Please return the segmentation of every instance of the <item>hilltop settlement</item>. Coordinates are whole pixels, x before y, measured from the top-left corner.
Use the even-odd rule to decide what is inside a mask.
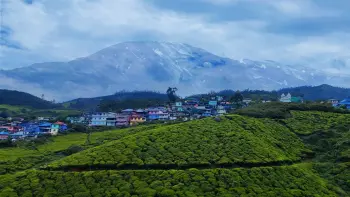
[[[254,103],[253,99],[245,98],[240,94],[236,94],[233,99],[226,99],[222,96],[212,96],[206,101],[197,97],[183,99],[168,103],[161,106],[157,106],[137,109],[126,109],[116,112],[98,112],[84,113],[80,116],[72,116],[68,117],[64,120],[59,121],[55,121],[55,117],[39,117],[35,120],[28,121],[22,118],[9,117],[6,121],[0,121],[0,140],[8,140],[9,138],[13,141],[26,138],[36,138],[41,135],[55,135],[66,131],[69,129],[69,125],[82,125],[89,128],[98,127],[127,127],[141,124],[176,121],[186,121],[208,117],[216,116],[220,116],[236,109],[246,107]],[[279,102],[290,103],[303,103],[304,101],[302,97],[293,96],[289,93],[280,95]],[[333,99],[326,101],[321,101],[329,103],[335,107],[340,107],[346,109],[350,109],[350,99],[348,98],[341,101]],[[266,103],[273,102],[270,100],[263,100],[259,102]]]

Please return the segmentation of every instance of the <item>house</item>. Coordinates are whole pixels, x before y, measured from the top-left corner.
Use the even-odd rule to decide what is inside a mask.
[[[128,126],[129,124],[130,119],[130,115],[126,114],[116,114],[116,124],[114,125],[119,126]]]
[[[37,117],[37,120],[40,121],[49,121],[52,119],[49,117]]]
[[[301,97],[291,97],[291,102],[296,103],[303,103],[303,98]]]
[[[0,131],[0,140],[7,140],[9,136],[9,132],[4,131]]]
[[[58,134],[60,125],[59,124],[55,124],[55,123],[51,125],[51,127],[50,134],[53,135],[57,135]]]
[[[131,127],[133,125],[135,125],[146,122],[146,118],[144,116],[137,114],[133,114],[134,115],[131,115],[130,119],[130,123]]]
[[[199,100],[195,98],[187,98],[185,101],[186,104],[189,105],[194,105],[199,104]]]
[[[161,111],[150,111],[148,114],[148,118],[150,121],[154,120],[158,120],[159,118],[159,114],[163,112]]]
[[[218,115],[222,115],[226,114],[226,110],[225,110],[224,106],[220,106],[222,105],[218,106],[216,113]]]
[[[116,116],[109,116],[111,117],[107,117],[106,120],[106,126],[116,126],[117,120],[116,121]]]
[[[145,110],[141,109],[137,109],[136,112],[136,114],[141,115],[143,116],[147,114]]]
[[[152,107],[154,108],[149,108],[145,110],[149,113],[150,112],[156,112],[160,111],[165,112],[167,111],[167,108],[165,107]]]
[[[286,95],[283,93],[280,98],[280,102],[283,102],[288,103],[292,102],[292,97],[290,93],[289,93]]]
[[[4,126],[0,126],[0,129],[4,129],[10,133],[14,133],[19,131],[19,127],[7,125],[2,125]]]
[[[66,121],[67,120],[68,121],[72,124],[80,124],[85,123],[86,119],[86,118],[82,116],[80,117],[67,117]]]
[[[57,135],[59,131],[60,132],[67,130],[68,128],[66,124],[62,122],[56,122],[51,125],[51,129],[50,134],[53,135]]]
[[[196,109],[201,110],[206,110],[206,106],[202,105],[198,105],[200,106],[195,107]]]
[[[216,96],[216,100],[220,102],[224,100],[222,96]]]
[[[202,113],[202,117],[211,117],[212,115],[212,113],[210,109],[206,109],[204,113]]]
[[[340,102],[339,102],[337,106],[344,106],[348,109],[350,109],[350,98],[347,98],[345,99]]]
[[[332,106],[337,106],[339,104],[339,100],[335,99],[330,99],[329,98],[328,103],[332,104]]]
[[[47,122],[43,122],[45,123],[42,123],[38,125],[40,133],[43,134],[50,134],[51,132],[51,126],[52,124]]]
[[[245,99],[244,99],[241,101],[247,105],[249,105],[252,101],[252,99],[247,98]]]
[[[94,126],[107,126],[107,119],[111,120],[111,119],[115,118],[116,114],[117,113],[107,112],[102,112],[93,114],[92,113],[91,124],[89,125]],[[110,120],[109,123],[111,122]]]
[[[174,115],[170,115],[169,118],[169,120],[173,120],[171,121],[177,120],[177,117]]]
[[[148,119],[152,121],[153,120],[168,120],[170,116],[169,113],[161,111],[150,111],[148,114]]]
[[[159,120],[168,120],[170,116],[169,113],[163,112],[162,111],[159,115]]]
[[[10,134],[11,138],[15,140],[20,139],[22,139],[26,137],[26,133],[22,131],[21,132],[17,132],[12,134]]]
[[[182,102],[176,102],[175,105],[177,107],[182,107]]]
[[[211,101],[209,101],[208,104],[209,106],[216,107],[218,104],[218,102],[213,100]]]
[[[126,110],[122,110],[122,114],[126,114],[130,115],[135,111],[132,109],[124,109]]]

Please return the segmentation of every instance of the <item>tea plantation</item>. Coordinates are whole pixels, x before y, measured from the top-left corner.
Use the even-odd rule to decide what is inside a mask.
[[[36,151],[23,149],[30,156],[20,155],[16,148],[16,155],[7,160],[8,164],[0,177],[0,196],[65,196],[69,197],[96,196],[232,196],[350,196],[350,115],[345,113],[322,112],[318,111],[289,111],[290,118],[256,118],[238,115],[229,115],[218,118],[209,118],[171,125],[150,125],[118,130],[93,133],[90,140],[91,144],[86,144],[87,134],[82,134],[81,140],[72,140],[70,144],[69,135],[55,137],[52,142],[41,145],[36,156]],[[13,162],[26,158],[30,164],[30,157],[44,155],[44,160],[25,167],[9,170],[7,166],[15,166]],[[67,155],[58,154],[73,145],[81,145],[85,150]],[[60,137],[67,139],[64,145],[53,146],[55,142],[60,141]],[[11,155],[11,149],[0,149],[4,153]]]

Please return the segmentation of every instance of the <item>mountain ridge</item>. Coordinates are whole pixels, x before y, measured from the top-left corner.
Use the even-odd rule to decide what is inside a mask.
[[[186,95],[207,92],[218,89],[262,89],[269,90],[306,85],[319,85],[325,83],[333,85],[346,84],[346,80],[350,80],[350,76],[336,77],[311,68],[300,66],[292,66],[276,62],[272,60],[256,61],[247,59],[237,60],[218,56],[207,51],[187,44],[167,42],[144,42],[127,42],[116,44],[100,50],[88,56],[79,58],[66,62],[47,62],[34,64],[30,66],[9,70],[0,70],[0,79],[4,82],[0,84],[0,88],[20,90],[28,90],[35,95],[45,94],[48,98],[62,101],[80,97],[92,97],[102,95],[111,94],[119,90],[129,90],[127,91],[150,89],[160,92],[170,86],[175,86],[179,88],[179,94]]]

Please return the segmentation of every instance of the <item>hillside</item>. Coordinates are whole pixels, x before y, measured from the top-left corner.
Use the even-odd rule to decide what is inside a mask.
[[[124,90],[128,91],[151,89],[158,91],[163,91],[170,86],[175,86],[179,88],[179,94],[184,96],[206,92],[219,89],[257,89],[272,90],[295,86],[329,84],[340,86],[346,86],[350,80],[348,75],[336,76],[307,67],[298,65],[290,65],[269,60],[257,61],[247,59],[235,60],[215,55],[207,51],[187,44],[167,42],[124,42],[103,49],[93,54],[66,62],[46,62],[9,70],[0,70],[0,81],[11,81],[11,83],[0,83],[0,88],[28,91],[36,95],[44,93],[50,100],[54,98],[60,101],[75,99],[82,96],[89,97],[112,94],[116,91]]]
[[[313,100],[311,101],[320,100],[336,99],[341,100],[350,97],[350,88],[348,88],[334,87],[329,85],[323,84],[324,85],[316,86],[304,86],[292,88],[285,88],[278,91],[280,94],[283,93],[287,93],[289,92],[296,96],[300,95],[304,97],[305,100]]]
[[[112,95],[98,97],[90,98],[80,98],[69,101],[62,104],[68,108],[79,109],[92,110],[97,109],[103,111],[109,111],[111,110],[116,111],[121,109],[130,108],[144,108],[150,105],[162,104],[169,100],[166,94],[150,91],[132,91],[134,92],[121,91],[116,93]]]
[[[290,87],[272,91],[264,90],[240,90],[240,93],[246,98],[250,98],[254,100],[270,100],[275,101],[280,98],[281,94],[285,94],[290,93],[294,96],[299,96],[303,97],[307,101],[313,101],[333,99],[342,100],[346,98],[350,97],[350,89],[348,88],[335,87],[330,85],[323,84],[318,86],[310,86]],[[232,90],[228,89],[229,90],[223,90],[215,93],[215,94],[223,96],[229,97],[235,94],[236,90]],[[209,97],[209,94],[201,94],[197,95],[193,95],[189,97]]]
[[[54,137],[52,142],[38,145],[36,150],[28,150],[21,148],[0,149],[0,158],[8,161],[2,163],[2,168],[7,169],[0,177],[0,194],[7,196],[126,196],[280,196],[350,196],[350,115],[342,111],[328,112],[317,111],[313,108],[298,107],[304,111],[293,108],[285,108],[291,115],[275,119],[268,116],[259,118],[237,115],[229,115],[218,118],[209,118],[170,125],[153,125],[93,133],[90,144],[86,144],[87,134],[77,133]],[[84,150],[75,153],[63,154],[73,145],[80,145]],[[43,158],[31,164],[34,158]]]
[[[89,165],[90,167],[96,165],[116,165],[116,167],[133,166],[142,168],[152,166],[158,167],[167,166],[191,166],[195,167],[215,165],[246,164],[257,164],[299,161],[306,150],[301,142],[296,135],[292,133],[282,126],[271,121],[264,121],[236,116],[221,117],[220,121],[212,119],[205,119],[174,125],[163,127],[144,133],[126,138],[84,151],[61,160],[50,165],[52,168],[68,166]],[[281,143],[282,140],[286,140],[286,143]]]
[[[44,109],[57,108],[59,105],[54,104],[51,102],[42,99],[32,95],[28,93],[11,90],[7,90],[1,89],[0,92],[0,105],[11,105],[29,107],[39,109]]]

